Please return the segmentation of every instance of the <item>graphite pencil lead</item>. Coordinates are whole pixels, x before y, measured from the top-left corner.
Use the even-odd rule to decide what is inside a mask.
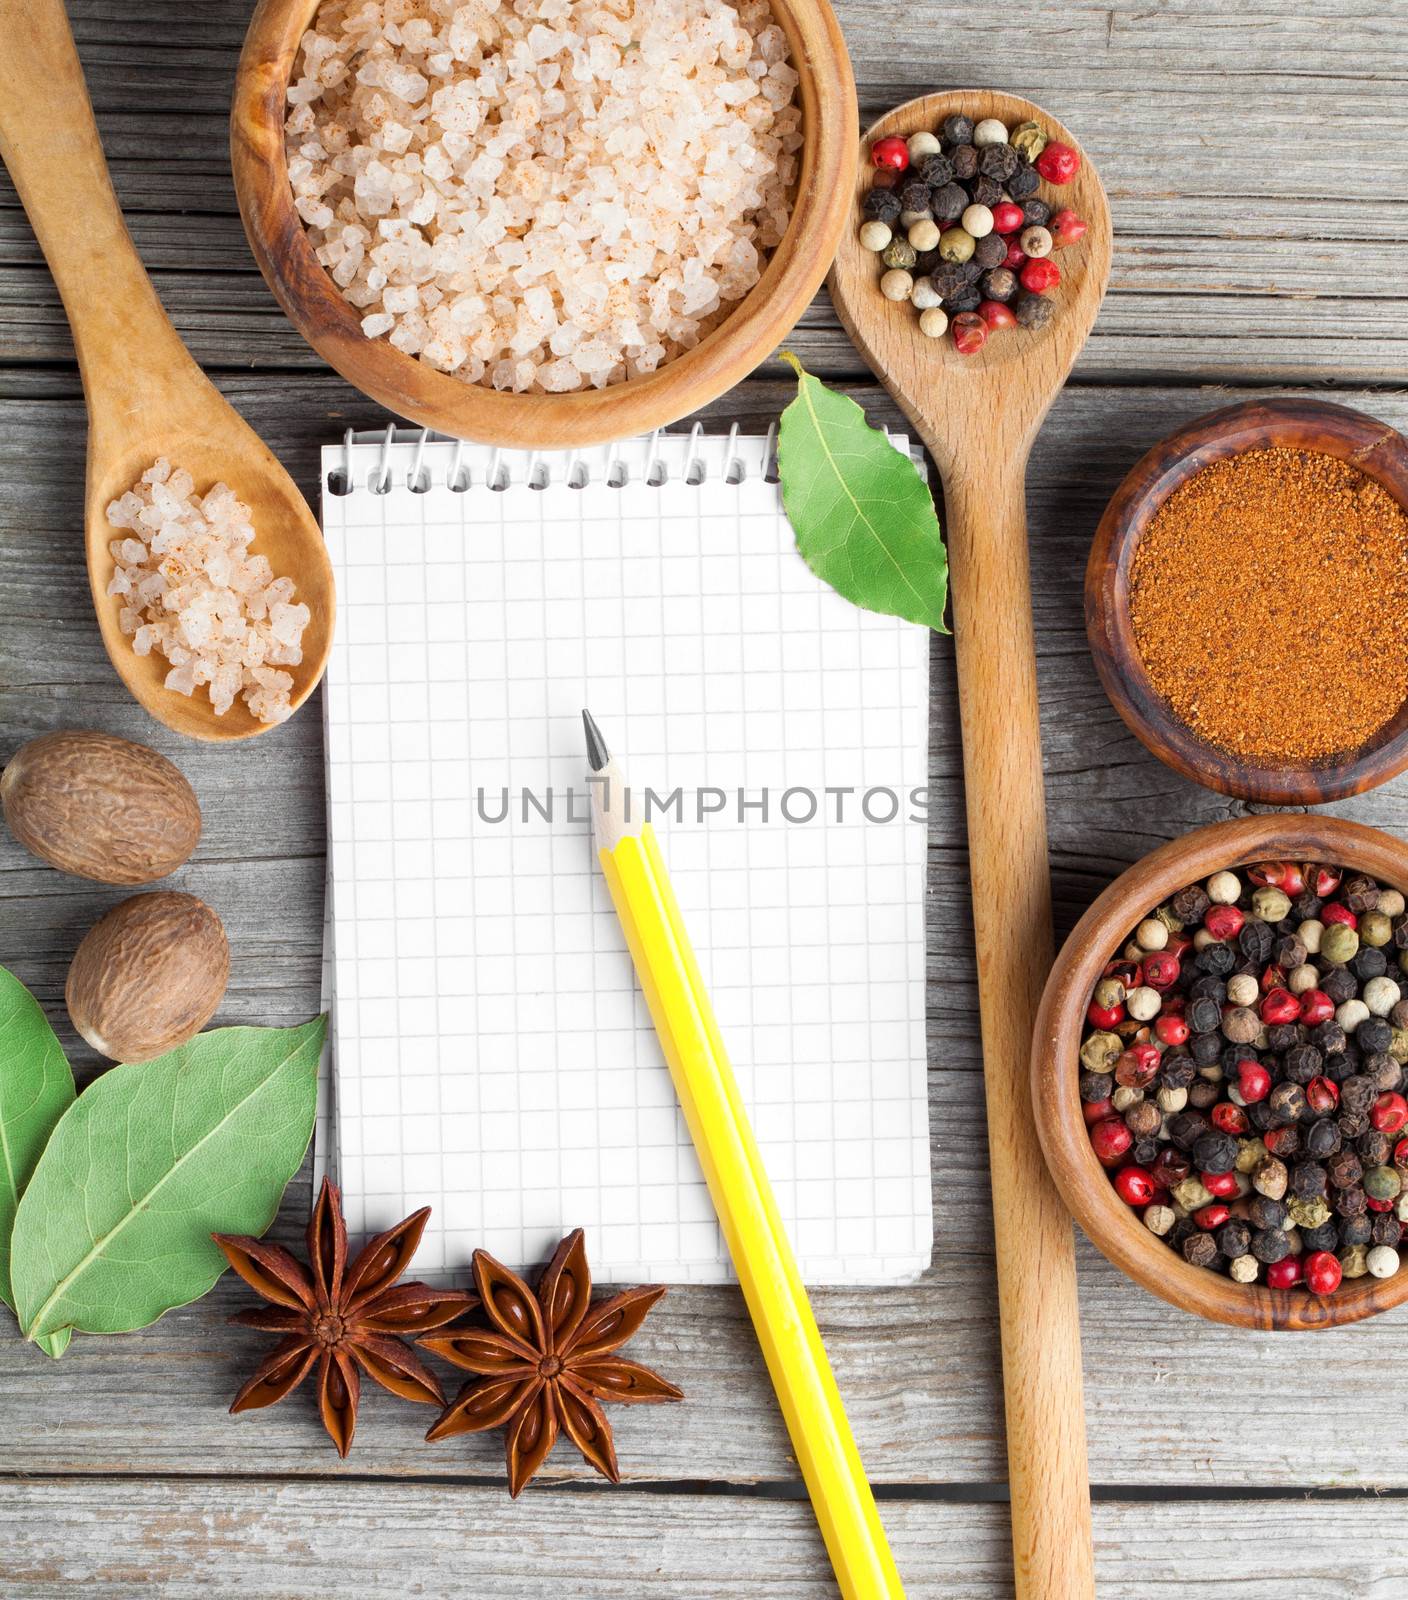
[[[590,712],[584,708],[582,714],[586,740],[588,764],[593,772],[599,772],[605,767],[610,759],[610,753],[603,736]]]

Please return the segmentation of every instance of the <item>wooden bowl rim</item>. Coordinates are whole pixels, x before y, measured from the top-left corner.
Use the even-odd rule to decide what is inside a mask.
[[[712,403],[761,363],[789,333],[820,288],[849,217],[858,111],[854,77],[842,33],[827,0],[772,0],[775,19],[788,36],[791,63],[800,76],[803,147],[791,216],[757,284],[699,344],[652,373],[600,389],[563,394],[521,395],[463,383],[361,333],[359,313],[343,297],[317,258],[292,201],[283,142],[286,90],[301,38],[320,0],[260,0],[248,29],[237,70],[231,113],[231,147],[235,189],[246,234],[261,272],[286,314],[311,347],[345,379],[382,406],[434,431],[491,445],[522,448],[582,447],[651,432]]]
[[[1380,732],[1346,757],[1316,765],[1277,765],[1239,758],[1204,741],[1176,716],[1152,684],[1136,646],[1129,615],[1129,572],[1147,524],[1173,491],[1209,464],[1253,449],[1277,445],[1335,456],[1351,463],[1386,488],[1408,512],[1408,442],[1389,425],[1359,410],[1320,400],[1270,398],[1247,401],[1206,414],[1177,429],[1147,451],[1126,476],[1106,506],[1092,544],[1084,582],[1087,632],[1101,684],[1123,721],[1151,752],[1188,779],[1241,799],[1276,805],[1321,804],[1373,789],[1408,768],[1408,700]]]
[[[1067,1206],[1097,1248],[1137,1283],[1179,1308],[1228,1325],[1269,1330],[1307,1330],[1346,1325],[1408,1301],[1408,1264],[1390,1279],[1348,1279],[1333,1296],[1323,1300],[1306,1290],[1274,1290],[1262,1285],[1241,1285],[1183,1260],[1151,1233],[1117,1194],[1093,1152],[1081,1111],[1076,1064],[1088,997],[1105,962],[1116,957],[1139,920],[1178,889],[1206,879],[1213,871],[1265,859],[1329,861],[1356,868],[1408,893],[1408,845],[1373,827],[1330,816],[1275,813],[1210,824],[1160,846],[1122,873],[1093,902],[1063,945],[1044,990],[1033,1035],[1032,1094],[1038,1134],[1051,1172]]]

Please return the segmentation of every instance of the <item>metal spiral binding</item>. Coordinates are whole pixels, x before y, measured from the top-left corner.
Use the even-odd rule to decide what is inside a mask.
[[[677,445],[680,435],[669,436],[658,430],[645,439],[620,441],[585,452],[576,448],[562,455],[534,450],[526,454],[494,448],[477,485],[474,470],[465,458],[465,443],[426,429],[398,428],[394,423],[372,435],[344,431],[342,464],[327,473],[326,490],[334,496],[346,496],[361,489],[383,496],[399,486],[421,495],[436,486],[434,474],[425,457],[431,444],[454,445],[442,486],[458,494],[477,486],[498,492],[520,484],[541,492],[555,483],[581,490],[596,482],[618,489],[634,482],[658,489],[674,479],[696,488],[717,472],[720,481],[734,486],[746,480],[750,469],[739,454],[740,424],[732,423],[726,436],[706,435],[702,423],[695,422],[687,434],[681,464],[675,450],[662,450],[662,439]],[[777,423],[768,427],[763,454],[763,481],[777,483]],[[378,444],[377,459],[361,484],[354,480],[354,445]],[[395,446],[415,445],[404,480],[396,481]],[[507,457],[522,458],[521,467]],[[554,467],[562,461],[560,477]]]

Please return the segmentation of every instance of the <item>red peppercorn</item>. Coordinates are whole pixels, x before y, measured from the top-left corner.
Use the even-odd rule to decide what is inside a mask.
[[[1317,1076],[1310,1081],[1305,1090],[1307,1106],[1318,1115],[1324,1115],[1334,1110],[1339,1102],[1340,1095],[1338,1086],[1325,1076]]]
[[[1223,1173],[1200,1172],[1199,1176],[1200,1180],[1209,1193],[1219,1199],[1228,1199],[1236,1197],[1239,1192],[1236,1172],[1231,1171]],[[1220,1105],[1217,1109],[1224,1109]]]
[[[1011,201],[1003,201],[992,207],[993,230],[1000,235],[1005,236],[1018,232],[1024,227],[1025,221],[1022,207]]]
[[[909,154],[906,140],[897,136],[888,136],[878,140],[872,145],[870,153],[872,164],[878,168],[887,168],[900,173],[909,167]]]
[[[1105,1119],[1115,1115],[1112,1099],[1106,1098],[1099,1101],[1083,1103],[1082,1108],[1084,1119],[1087,1125],[1093,1125]]]
[[[1320,913],[1320,919],[1324,924],[1341,923],[1353,929],[1357,929],[1358,923],[1357,916],[1346,906],[1338,902],[1333,902],[1324,906]]]
[[[1161,992],[1170,988],[1178,981],[1181,970],[1181,964],[1177,956],[1165,951],[1149,955],[1144,964],[1144,981],[1147,986]]]
[[[1032,293],[1043,294],[1060,283],[1061,276],[1059,268],[1050,257],[1027,260],[1020,273],[1020,281],[1023,287]]]
[[[1408,1139],[1402,1139],[1396,1146],[1393,1153],[1393,1161],[1395,1166],[1401,1168],[1408,1167]]]
[[[1166,1012],[1155,1019],[1154,1032],[1157,1038],[1166,1046],[1174,1046],[1186,1043],[1190,1031],[1186,1022],[1181,1016]]]
[[[1285,983],[1285,973],[1278,965],[1272,964],[1265,969],[1259,981],[1261,992],[1265,994],[1278,987],[1283,987]]]
[[[1240,909],[1232,905],[1217,904],[1211,907],[1204,918],[1204,926],[1214,939],[1220,942],[1225,942],[1236,937],[1243,927],[1245,919]]]
[[[977,313],[988,325],[990,329],[1008,328],[1017,326],[1016,318],[1009,306],[1002,302],[986,300],[978,304]]]
[[[1375,1212],[1385,1213],[1393,1209],[1395,1202],[1391,1200],[1380,1200],[1366,1195],[1365,1203],[1367,1208]]]
[[[1133,1135],[1123,1121],[1116,1117],[1110,1117],[1096,1124],[1091,1129],[1090,1137],[1093,1149],[1102,1165],[1111,1166],[1118,1162],[1133,1142]]]
[[[1244,1060],[1237,1063],[1236,1070],[1238,1077],[1238,1090],[1245,1103],[1252,1104],[1264,1099],[1269,1093],[1272,1086],[1270,1074],[1260,1063],[1252,1060]]]
[[[1308,863],[1304,869],[1306,881],[1311,893],[1322,900],[1329,898],[1340,886],[1342,875],[1338,868],[1318,863]]]
[[[1252,883],[1258,886],[1273,886],[1282,888],[1285,893],[1293,898],[1303,892],[1305,886],[1301,868],[1295,863],[1281,861],[1277,862],[1263,862],[1247,868],[1247,876]]]
[[[953,319],[951,326],[955,348],[964,356],[976,353],[985,345],[988,335],[988,323],[975,313],[961,313]]]
[[[1115,1176],[1114,1186],[1122,1199],[1131,1207],[1142,1208],[1152,1203],[1156,1190],[1156,1184],[1148,1171],[1141,1167],[1131,1166],[1122,1168]]]
[[[1087,231],[1087,223],[1070,209],[1063,209],[1052,218],[1048,225],[1055,245],[1059,247],[1074,244],[1082,238]]]
[[[1230,1219],[1230,1210],[1225,1204],[1215,1203],[1206,1205],[1192,1213],[1192,1219],[1199,1228],[1209,1231],[1219,1228]]]
[[[1028,260],[1027,256],[1020,248],[1015,238],[1009,238],[1007,242],[1008,252],[1003,265],[1010,270],[1016,271]]]
[[[1110,1007],[1101,1007],[1092,1000],[1087,1010],[1087,1017],[1092,1026],[1103,1031],[1111,1031],[1125,1019],[1126,1013],[1123,1004]]]
[[[1408,1099],[1399,1093],[1386,1091],[1377,1097],[1370,1113],[1372,1127],[1383,1134],[1396,1135],[1408,1125]]]
[[[1162,953],[1180,960],[1192,946],[1192,938],[1183,932],[1171,933]]]
[[[1299,1020],[1308,1026],[1316,1026],[1331,1019],[1335,1013],[1335,1004],[1326,993],[1319,989],[1312,989],[1302,993],[1299,998]]]
[[[1291,1255],[1267,1267],[1267,1286],[1277,1289],[1290,1289],[1301,1281],[1302,1273],[1302,1261],[1299,1256]]]
[[[1342,1280],[1342,1267],[1336,1256],[1330,1251],[1315,1251],[1304,1258],[1304,1274],[1307,1287],[1313,1293],[1319,1295],[1329,1295],[1338,1288]]]
[[[1270,989],[1265,995],[1260,1004],[1260,1015],[1265,1024],[1272,1025],[1290,1023],[1296,1021],[1300,1015],[1300,1005],[1296,997],[1283,988],[1278,986]]]
[[[1213,1123],[1220,1131],[1236,1135],[1245,1134],[1249,1128],[1249,1122],[1243,1110],[1231,1102],[1220,1102],[1212,1108],[1210,1115]]]
[[[1047,181],[1055,185],[1063,185],[1071,181],[1079,171],[1081,163],[1079,153],[1069,145],[1053,140],[1045,146],[1035,163],[1038,173]]]

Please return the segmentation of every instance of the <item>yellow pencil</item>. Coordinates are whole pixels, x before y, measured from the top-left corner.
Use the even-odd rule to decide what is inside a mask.
[[[648,823],[632,826],[625,817],[625,784],[590,713],[584,710],[595,834],[600,861],[652,1016],[844,1600],[884,1600],[904,1594],[867,1478],[693,953],[656,839]]]

